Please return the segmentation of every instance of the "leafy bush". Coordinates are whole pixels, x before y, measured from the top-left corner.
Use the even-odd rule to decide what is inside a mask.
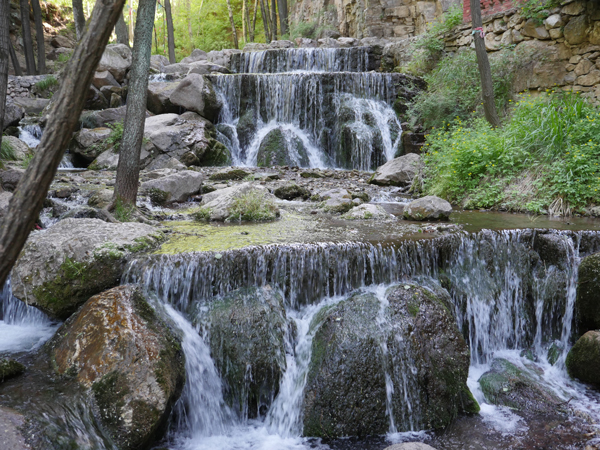
[[[191,214],[192,218],[196,221],[201,222],[207,222],[211,219],[210,218],[211,209],[206,207],[201,207],[196,211]]]
[[[39,92],[43,92],[54,87],[58,86],[59,82],[52,74],[44,79],[34,84],[35,89]]]
[[[234,200],[230,209],[230,215],[227,220],[230,221],[267,221],[275,219],[280,215],[274,201],[266,197],[264,192],[257,190],[252,190],[238,197]]]
[[[593,203],[600,203],[600,109],[576,94],[550,92],[537,98],[525,96],[514,106],[511,116],[502,129],[492,129],[483,118],[474,119],[469,128],[459,119],[427,135],[423,189],[426,193],[440,196],[469,208],[503,207],[510,210],[557,213],[565,215]]]
[[[527,19],[533,19],[540,24],[550,15],[548,10],[560,5],[560,0],[518,0],[517,5],[522,16]]]
[[[16,155],[14,150],[12,146],[8,141],[4,140],[3,139],[0,145],[0,169],[4,168],[4,166],[3,161],[14,160],[16,160]]]
[[[469,118],[472,112],[479,109],[483,109],[481,102],[480,76],[475,52],[468,49],[443,58],[432,72],[424,76],[428,89],[420,94],[415,100],[410,109],[408,115],[414,123],[418,122],[423,124],[426,128],[434,127],[438,128],[458,117],[462,120]],[[500,113],[506,109],[510,100],[512,83],[516,61],[516,57],[514,51],[506,49],[493,55],[490,59],[496,105]]]

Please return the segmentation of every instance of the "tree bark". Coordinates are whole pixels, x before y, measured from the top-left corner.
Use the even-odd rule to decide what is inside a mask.
[[[165,7],[167,27],[168,41],[168,46],[169,60],[171,64],[176,63],[175,49],[174,34],[174,30],[172,17],[171,10],[171,5],[170,0],[165,0]]]
[[[18,185],[10,202],[5,216],[0,225],[0,285],[4,284],[41,210],[49,188],[65,150],[68,146],[77,125],[86,97],[80,93],[88,91],[93,76],[125,0],[97,0],[91,18],[90,26],[75,49],[63,72],[61,87],[54,97],[54,103],[48,117],[48,121],[38,149]]]
[[[255,41],[255,32],[257,16],[258,6],[258,0],[255,0],[254,3],[253,18],[252,25],[250,29],[250,41],[253,42]]]
[[[127,25],[123,17],[122,13],[119,17],[115,26],[115,32],[117,36],[117,43],[126,45],[130,47],[129,38],[129,34]]]
[[[41,10],[39,0],[31,0],[36,30],[37,52],[38,60],[37,58],[38,72],[39,74],[43,74],[46,72],[45,53],[45,44],[43,26],[42,21]]]
[[[12,42],[9,37],[9,51],[11,59],[15,73],[16,76],[22,76],[23,74],[15,51]]]
[[[0,0],[0,145],[1,145],[5,111],[8,76],[9,61],[11,45],[9,34],[10,0]]]
[[[192,19],[191,4],[191,0],[186,0],[187,21],[188,27],[188,33],[190,44],[190,51],[194,49],[193,38]]]
[[[288,34],[288,9],[287,0],[278,0],[279,18],[280,21],[281,35],[285,35]]]
[[[485,45],[485,41],[482,32],[475,31],[473,35],[474,39],[479,71],[481,80],[482,96],[486,120],[494,127],[499,127],[501,124],[497,113],[494,96],[492,76],[488,57]],[[480,0],[470,0],[472,20],[472,26],[474,30],[482,27],[482,22]]]
[[[234,48],[237,49],[239,48],[237,33],[234,20],[232,8],[230,0],[227,0],[227,5],[229,18],[232,30],[232,34],[234,42]]]
[[[84,13],[83,4],[82,0],[72,0],[72,6],[74,18],[76,32],[76,36],[78,41],[82,38],[85,30],[85,23],[86,21]]]
[[[150,64],[152,41],[152,32],[154,23],[156,0],[140,0],[137,15],[132,55],[132,61],[128,91],[126,113],[123,128],[123,136],[120,147],[120,155],[117,170],[113,201],[113,207],[120,203],[124,205],[135,205],[138,189],[140,153],[143,139],[146,109],[148,80]]]
[[[271,13],[272,17],[271,22],[272,40],[277,40],[278,38],[277,16],[276,1],[277,0],[272,0],[271,3]]]
[[[270,14],[268,8],[268,0],[260,0],[262,19],[263,17],[263,22],[265,33],[265,41],[270,44],[271,38],[270,28],[269,24],[270,18]]]
[[[248,19],[247,4],[247,0],[243,0],[242,5],[242,36],[244,40],[244,44],[248,42]]]
[[[24,50],[26,61],[26,70],[28,75],[34,75],[36,71],[31,32],[30,25],[29,3],[28,0],[20,0],[20,9],[22,26],[22,30],[24,46]]]

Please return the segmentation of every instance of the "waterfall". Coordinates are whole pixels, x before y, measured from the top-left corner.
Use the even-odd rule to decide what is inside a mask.
[[[236,75],[211,75],[211,79],[223,106],[217,125],[219,140],[230,149],[234,163],[248,166],[293,165],[308,167],[334,167],[352,169],[371,170],[391,159],[399,152],[401,126],[391,106],[396,99],[398,89],[405,79],[403,75],[366,71],[370,69],[369,47],[332,49],[281,49],[235,54],[232,63]]]
[[[43,132],[42,128],[37,124],[27,124],[18,127],[19,133],[19,139],[27,144],[30,148],[35,149],[39,145]],[[58,169],[65,169],[74,168],[74,167],[70,153],[66,152],[65,153],[59,165]]]

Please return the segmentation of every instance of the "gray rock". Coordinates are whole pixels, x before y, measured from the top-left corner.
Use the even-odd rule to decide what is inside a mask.
[[[16,137],[12,136],[2,136],[2,143],[7,142],[13,150],[17,161],[21,161],[25,159],[27,155],[29,155],[31,150],[27,144]]]
[[[92,111],[82,114],[80,121],[83,128],[98,128],[105,127],[110,124],[124,121],[126,110],[126,106],[122,106],[117,108],[113,108],[97,111]],[[145,116],[149,117],[149,113],[147,111]]]
[[[131,49],[127,46],[123,44],[111,44],[106,46],[105,50],[96,70],[99,72],[106,71],[110,72],[118,83],[122,83],[129,68],[130,68],[132,61]]]
[[[46,106],[50,103],[50,99],[36,98],[21,97],[17,97],[13,99],[14,104],[15,104],[24,110],[25,114],[32,115],[36,115],[42,112]]]
[[[207,60],[208,57],[206,52],[202,50],[198,49],[194,49],[188,57],[182,59],[180,63],[187,63],[187,64],[199,61]]]
[[[163,72],[165,67],[169,65],[170,63],[168,59],[168,58],[163,55],[151,55],[150,67],[158,72]]]
[[[221,73],[228,74],[231,72],[227,68],[211,62],[205,61],[197,61],[199,62],[189,63],[189,69],[188,74],[194,74],[207,75],[213,73]]]
[[[395,444],[391,446],[385,448],[384,450],[436,450],[435,448],[423,443],[415,442],[411,442],[409,443]]]
[[[8,170],[0,171],[0,180],[2,189],[9,191],[14,191],[18,183],[22,177],[25,171],[24,169],[10,169]]]
[[[166,169],[185,170],[186,166],[180,162],[177,158],[166,155],[161,155],[156,158],[150,162],[146,168],[148,170],[154,171],[155,170]]]
[[[421,163],[420,156],[412,152],[389,161],[378,168],[369,183],[382,186],[407,186],[411,184],[419,169]]]
[[[8,209],[8,207],[11,197],[12,199],[13,194],[9,192],[0,191],[0,220],[1,222]]]
[[[25,113],[24,109],[20,106],[7,98],[4,114],[3,127],[3,131],[10,126],[16,126],[23,117]]]
[[[346,189],[340,188],[336,188],[321,193],[320,197],[323,202],[321,205],[325,212],[342,214],[347,212],[356,205],[352,202],[352,195]]]
[[[154,227],[138,223],[109,223],[96,219],[66,219],[59,222],[43,232],[31,233],[12,271],[11,279],[14,295],[23,301],[40,309],[53,318],[64,319],[71,315],[77,308],[91,296],[118,284],[125,266],[125,261],[132,253],[153,247],[163,239],[162,233]]]
[[[166,73],[171,74],[175,74],[179,73],[186,74],[189,70],[190,66],[186,63],[180,62],[181,63],[177,63],[171,64],[163,68],[163,72]]]
[[[192,73],[182,80],[169,97],[170,102],[174,105],[182,107],[190,111],[193,111],[210,121],[214,121],[217,117],[222,105],[218,99],[212,85],[209,80],[201,75]]]
[[[427,196],[419,199],[415,200],[408,204],[404,211],[404,215],[405,219],[422,221],[423,220],[447,220],[452,211],[452,207],[450,203],[436,196]]]
[[[600,301],[598,301],[600,290],[600,253],[596,253],[582,259],[578,269],[578,279],[576,305],[578,328],[581,333],[590,330],[600,330]]]
[[[268,44],[264,43],[260,43],[248,42],[250,43],[246,43],[243,49],[244,52],[249,52],[266,50],[270,48]]]
[[[109,108],[109,104],[107,98],[94,86],[90,84],[88,91],[87,97],[84,106],[85,109],[98,110]]]
[[[232,212],[231,210],[236,199],[243,196],[254,192],[260,195],[264,196],[265,200],[272,203],[274,216],[279,216],[279,209],[274,205],[275,197],[271,194],[262,186],[255,186],[250,183],[244,183],[227,188],[214,191],[203,196],[202,204],[204,209],[209,211],[210,221],[224,221],[230,217]]]
[[[141,184],[141,193],[147,193],[158,190],[167,194],[166,202],[183,202],[187,201],[189,197],[200,192],[204,176],[200,173],[189,170],[184,170],[170,175],[145,182]]]
[[[99,155],[107,150],[105,143],[106,139],[113,131],[109,128],[95,128],[93,129],[83,129],[76,133],[74,137],[74,142],[70,148],[71,152],[78,155],[88,163],[90,163],[96,159]]]
[[[180,340],[167,325],[159,318],[143,296],[141,288],[130,286],[120,286],[91,297],[81,310],[62,326],[50,343],[55,368],[59,374],[72,376],[84,387],[91,390],[102,423],[120,449],[129,450],[147,448],[164,430],[173,405],[181,393],[185,378],[184,358]]]
[[[100,189],[92,193],[88,199],[88,206],[96,208],[104,208],[108,206],[112,201],[113,196],[114,192],[108,189]]]
[[[299,48],[317,48],[318,46],[318,42],[312,39],[306,38],[298,38],[295,40],[298,47]]]
[[[293,183],[278,187],[273,193],[277,197],[284,200],[293,200],[299,198],[306,200],[310,198],[311,194],[309,190],[304,187],[299,186]]]
[[[0,406],[0,430],[3,430],[0,434],[0,448],[15,450],[31,450],[31,447],[27,444],[26,439],[21,430],[25,427],[26,421],[24,416],[11,408]]]
[[[228,167],[215,172],[208,178],[212,181],[222,181],[237,180],[241,180],[250,175],[250,172],[240,168],[234,167]]]
[[[389,220],[396,218],[384,210],[385,209],[380,206],[373,204],[362,204],[353,208],[348,212],[342,215],[342,219],[353,220]]]
[[[57,48],[74,48],[75,46],[73,42],[68,38],[65,36],[59,35],[57,35],[52,38],[51,43],[52,47]]]
[[[59,217],[59,220],[70,219],[98,219],[102,220],[106,222],[112,221],[106,212],[89,206],[85,206],[81,205],[83,206],[78,206],[66,212]]]
[[[100,89],[105,86],[113,86],[120,87],[120,85],[109,71],[96,71],[92,80],[92,84],[97,88]]]
[[[577,45],[583,43],[587,38],[587,34],[589,23],[588,16],[584,15],[571,18],[567,24],[564,28],[564,36],[566,41],[571,45]]]
[[[277,49],[281,49],[294,48],[295,44],[291,41],[287,40],[276,40],[271,42],[269,45],[270,48]]]
[[[179,84],[179,82],[161,82],[157,83],[148,83],[147,102],[147,106],[148,110],[157,115],[169,113],[179,113],[179,107],[172,104],[170,100],[170,96],[175,90]]]

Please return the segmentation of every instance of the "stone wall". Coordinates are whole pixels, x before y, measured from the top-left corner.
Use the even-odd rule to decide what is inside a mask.
[[[454,5],[461,5],[461,0],[329,0],[299,0],[290,8],[290,19],[292,23],[312,23],[322,30],[320,37],[328,36],[333,37],[343,36],[361,39],[367,37],[372,37],[392,39],[400,39],[423,33],[427,23],[432,21]]]
[[[512,0],[480,0],[482,16],[484,17],[508,11],[515,7]],[[471,15],[470,0],[465,0],[463,3],[463,21],[467,22],[471,22]]]

